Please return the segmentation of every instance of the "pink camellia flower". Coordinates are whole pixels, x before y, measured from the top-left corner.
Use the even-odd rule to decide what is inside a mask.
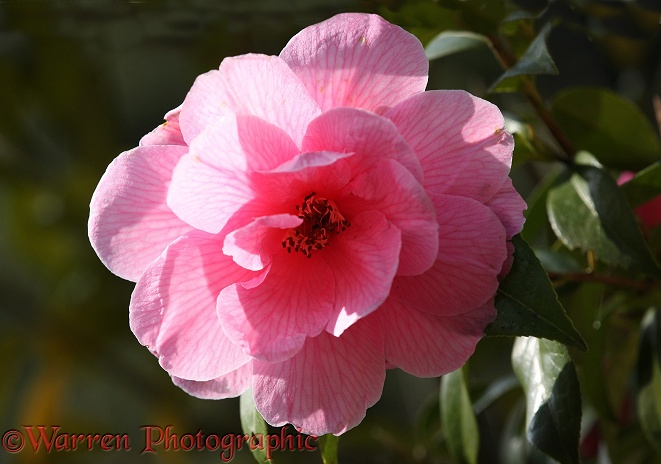
[[[496,313],[492,300],[511,254],[509,239],[522,229],[524,203],[509,180],[513,141],[496,106],[462,91],[425,91],[429,63],[417,38],[373,14],[342,14],[303,30],[290,41],[279,56],[247,55],[224,59],[219,68],[198,77],[182,105],[167,115],[165,124],[143,138],[139,146],[122,154],[110,164],[92,198],[89,226],[90,240],[104,264],[120,277],[137,282],[130,304],[130,325],[138,340],[152,351],[177,385],[194,396],[213,399],[237,396],[251,387],[257,409],[272,426],[291,423],[307,434],[339,434],[357,425],[380,396],[387,368],[398,367],[417,376],[438,376],[456,369],[466,361]]]

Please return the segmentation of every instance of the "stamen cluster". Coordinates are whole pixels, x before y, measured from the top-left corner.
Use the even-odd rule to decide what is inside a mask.
[[[303,219],[303,223],[296,228],[289,230],[282,241],[282,245],[289,253],[293,251],[302,253],[310,259],[312,250],[320,250],[329,244],[330,233],[338,234],[344,231],[352,224],[344,218],[333,201],[317,196],[316,192],[312,192],[303,199],[302,205],[295,205],[299,218]]]

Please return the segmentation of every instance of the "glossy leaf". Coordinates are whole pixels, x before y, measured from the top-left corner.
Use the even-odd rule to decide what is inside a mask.
[[[649,309],[643,321],[639,361],[639,375],[640,389],[637,399],[637,408],[641,426],[649,442],[657,451],[661,453],[661,316],[660,311],[656,309]]]
[[[240,417],[243,431],[245,435],[252,435],[265,437],[268,433],[268,428],[266,423],[255,407],[251,388],[249,389],[240,396]],[[269,463],[265,449],[257,447],[250,447],[251,451],[256,461],[261,464]]]
[[[640,171],[629,181],[620,186],[631,206],[635,207],[643,204],[657,196],[661,195],[661,162],[657,162]]]
[[[481,413],[504,395],[508,393],[519,385],[517,379],[512,375],[508,375],[508,376],[498,379],[491,383],[489,385],[486,390],[475,401],[473,405],[473,409],[476,415]]]
[[[556,169],[547,174],[545,178],[539,182],[526,200],[528,208],[525,212],[526,220],[523,230],[521,234],[524,239],[532,243],[542,234],[550,230],[547,211],[547,197],[549,191],[557,181],[559,173]]]
[[[440,393],[441,416],[442,426],[448,448],[455,461],[464,464],[476,464],[479,445],[479,434],[475,415],[466,384],[465,368],[461,368],[445,375],[442,379]]]
[[[487,37],[482,35],[467,31],[443,31],[431,40],[425,48],[425,52],[429,60],[432,60],[473,48],[483,46],[492,46]]]
[[[574,366],[570,358],[566,347],[556,342],[529,337],[516,339],[512,352],[512,360],[514,371],[524,390],[526,398],[526,435],[528,440],[539,449],[563,464],[579,463],[578,451],[581,421],[581,398],[578,380]]]
[[[549,279],[540,262],[524,239],[517,235],[511,240],[515,247],[514,261],[510,272],[501,283],[495,298],[495,303],[498,313],[496,319],[485,331],[487,335],[499,335],[534,336],[557,341],[586,351],[587,347],[560,303]]]
[[[575,166],[575,172],[565,177],[564,181],[551,189],[547,199],[547,208],[552,228],[561,241],[570,249],[578,249],[584,252],[593,251],[599,260],[611,265],[640,270],[659,276],[661,272],[645,242],[626,199],[612,177],[603,170],[593,166],[579,166]]]
[[[543,74],[558,75],[558,70],[547,48],[546,41],[551,30],[551,23],[547,23],[542,29],[526,50],[517,63],[502,74],[491,87],[489,92],[499,92],[516,90],[517,85],[513,78],[524,75],[538,75]]]
[[[591,152],[605,166],[621,169],[639,170],[661,159],[661,144],[657,135],[649,120],[633,103],[608,90],[597,88],[580,88],[566,90],[557,95],[551,105],[551,112],[558,123],[577,148]]]

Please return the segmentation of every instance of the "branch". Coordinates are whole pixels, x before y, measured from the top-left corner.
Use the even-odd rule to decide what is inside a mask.
[[[549,272],[548,274],[555,287],[568,282],[599,282],[618,287],[644,291],[649,291],[655,289],[661,289],[661,281],[642,281],[630,279],[620,276],[605,274],[599,274],[587,272]]]
[[[565,162],[573,159],[577,151],[573,144],[555,120],[543,101],[541,96],[528,76],[521,76],[522,87],[521,91],[555,139],[563,151],[566,156],[560,160]],[[505,71],[513,67],[517,62],[517,57],[509,51],[499,36],[494,34],[489,37],[498,60]]]

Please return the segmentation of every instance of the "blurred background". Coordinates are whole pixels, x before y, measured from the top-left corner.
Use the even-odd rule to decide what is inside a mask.
[[[130,434],[131,451],[32,452],[29,445],[15,455],[0,449],[0,463],[219,463],[220,451],[173,451],[142,455],[145,426],[174,426],[175,433],[241,433],[238,400],[204,401],[190,397],[174,386],[151,354],[138,343],[128,327],[128,304],[133,285],[111,274],[96,257],[87,239],[88,202],[108,163],[121,152],[136,146],[140,137],[161,123],[164,113],[180,104],[197,75],[218,66],[223,57],[251,52],[275,54],[301,29],[343,11],[376,12],[414,33],[425,43],[445,29],[462,29],[466,24],[459,1],[405,0],[197,0],[109,1],[12,1],[0,3],[0,367],[0,433],[27,425],[61,426],[60,432]],[[562,89],[578,85],[605,87],[633,102],[655,125],[653,96],[661,94],[661,37],[658,1],[520,0],[517,6],[558,19],[549,39],[549,48],[561,74],[537,79],[542,98],[549,99]],[[445,462],[438,432],[438,379],[420,379],[390,370],[381,402],[369,410],[364,423],[341,438],[340,459],[343,463]],[[530,111],[518,94],[486,94],[489,86],[503,70],[487,50],[478,49],[432,61],[429,88],[464,88],[521,115]],[[497,379],[511,379],[510,357],[511,339],[483,339],[470,365],[471,385],[479,389]],[[482,435],[481,462],[498,462],[502,457],[503,418],[515,407],[515,395],[504,397],[479,416]],[[525,198],[553,166],[529,163],[512,171],[516,186]],[[280,462],[321,462],[320,454],[302,451],[280,456]],[[487,9],[504,7],[500,0],[468,0]],[[238,452],[232,463],[254,462],[248,452]],[[525,446],[510,441],[505,446]]]

